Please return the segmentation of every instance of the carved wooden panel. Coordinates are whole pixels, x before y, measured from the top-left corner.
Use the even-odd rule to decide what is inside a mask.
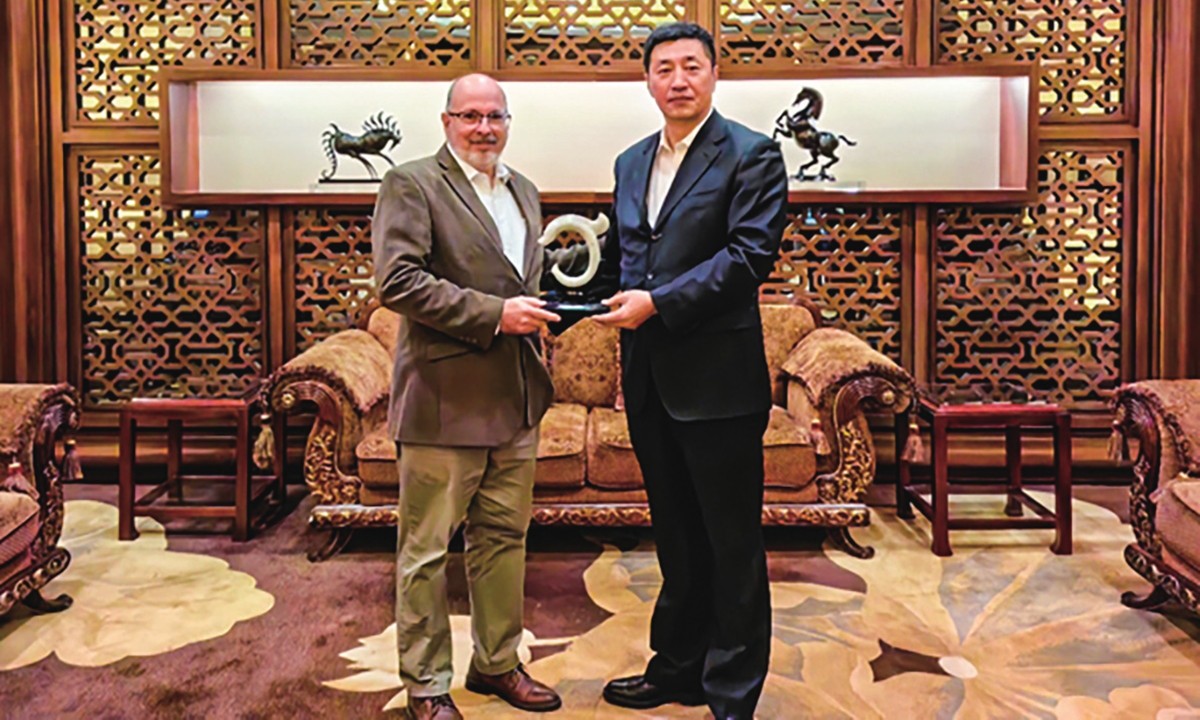
[[[74,0],[74,58],[63,62],[74,71],[74,115],[77,121],[148,125],[156,124],[159,115],[157,74],[162,66],[258,66],[256,27],[259,15],[259,0]]]
[[[474,5],[469,0],[290,0],[291,64],[295,66],[394,66],[470,68]]]
[[[1122,289],[1121,284],[1126,218],[1125,171],[1130,160],[1124,148],[1046,149],[1038,162],[1041,197],[1036,206],[1020,210],[945,208],[937,212],[936,379],[941,382],[1001,393],[1005,384],[1022,388],[1031,398],[1061,403],[1073,407],[1098,407],[1118,384],[1120,369]]]
[[[371,219],[369,209],[300,209],[291,214],[295,262],[295,349],[300,352],[332,334],[355,326],[362,312],[374,296],[373,266],[370,231]]]
[[[562,67],[569,66],[642,68],[642,43],[658,25],[686,19],[686,4],[680,1],[648,2],[641,0],[600,0],[584,3],[573,0],[504,0],[505,43],[504,48],[504,64],[511,67]]]
[[[808,64],[901,64],[904,60],[904,28],[905,0],[806,0],[799,2],[772,0],[720,0],[718,7],[718,41],[721,66],[745,65],[775,67]]]
[[[142,396],[169,397],[220,397],[244,391],[263,373],[263,320],[261,283],[262,227],[260,211],[253,209],[201,211],[163,209],[160,200],[161,163],[154,153],[89,151],[80,155],[76,168],[79,183],[78,228],[80,236],[84,395],[89,406],[108,404]]]
[[[814,207],[795,208],[783,238],[780,258],[770,279],[761,288],[760,297],[764,300],[798,294],[815,302],[822,309],[827,325],[845,329],[864,339],[876,349],[899,362],[901,354],[901,288],[900,265],[903,214],[900,209],[879,207],[857,208]]]
[[[1041,62],[1040,101],[1043,117],[1054,120],[1073,120],[1122,116],[1126,114],[1128,60],[1127,39],[1130,0],[939,0],[939,52],[941,62],[1008,61]]]

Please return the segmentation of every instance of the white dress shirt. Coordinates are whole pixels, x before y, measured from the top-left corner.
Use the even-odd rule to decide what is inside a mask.
[[[647,218],[652,228],[655,224],[660,211],[680,167],[690,147],[699,131],[711,116],[713,110],[711,106],[706,118],[672,148],[669,143],[665,128],[662,130],[655,160],[652,166],[651,175],[647,196]]]
[[[527,224],[507,183],[512,174],[503,163],[497,163],[495,183],[484,173],[475,168],[458,156],[453,149],[449,148],[452,155],[461,167],[481,203],[488,212],[500,233],[504,253],[519,275],[523,277],[523,273]]]

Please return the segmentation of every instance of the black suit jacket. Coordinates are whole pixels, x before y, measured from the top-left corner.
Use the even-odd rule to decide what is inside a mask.
[[[786,223],[787,181],[785,165],[777,142],[713,112],[690,146],[653,227],[648,224],[646,205],[647,188],[661,133],[646,138],[619,155],[615,165],[614,222],[604,249],[608,272],[619,270],[620,289],[648,289],[659,312],[635,331],[622,330],[623,388],[627,410],[634,414],[642,408],[651,379],[668,413],[677,420],[699,420],[735,417],[770,410],[771,396],[758,303],[758,287],[772,272]]]

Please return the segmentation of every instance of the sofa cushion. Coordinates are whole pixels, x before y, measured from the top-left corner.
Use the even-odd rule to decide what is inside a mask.
[[[777,405],[772,407],[768,427],[763,438],[764,456],[765,486],[792,489],[802,489],[813,480],[816,467],[816,457],[810,444],[807,432],[800,429],[784,409]]]
[[[22,552],[28,549],[36,536],[39,529],[38,517],[39,509],[38,503],[27,495],[17,492],[0,492],[0,565],[7,563]]]
[[[557,403],[550,407],[541,422],[535,476],[535,488],[573,489],[584,487],[586,474],[586,446],[587,408],[579,404]]]
[[[382,423],[367,433],[356,447],[359,475],[366,488],[398,491],[397,447],[393,438],[388,434],[386,423]]]
[[[599,488],[615,490],[639,489],[643,487],[643,477],[630,443],[626,414],[607,407],[595,407],[588,416],[587,443],[588,483]]]
[[[559,336],[548,336],[547,341],[550,368],[555,390],[555,402],[579,404],[589,408],[600,406],[613,407],[619,390],[619,329],[601,326],[589,317],[577,323]]]
[[[1172,483],[1161,493],[1157,503],[1156,523],[1161,541],[1177,557],[1188,563],[1196,571],[1200,571],[1200,480],[1190,479],[1182,475],[1180,480]]]
[[[760,309],[764,333],[764,347],[772,385],[773,402],[777,405],[785,406],[785,399],[787,376],[782,370],[782,365],[798,342],[816,327],[816,323],[809,310],[801,305],[789,304],[761,304]]]
[[[586,470],[586,427],[587,409],[580,405],[556,404],[549,409],[540,426],[537,467],[535,477],[535,487],[566,489],[583,487]],[[359,474],[365,484],[359,500],[369,505],[395,502],[398,492],[397,446],[388,434],[386,424],[382,424],[366,434],[356,449]]]
[[[624,413],[601,407],[592,410],[589,416],[588,439],[588,482],[597,487],[614,490],[642,489],[644,482],[629,436],[627,419]],[[765,482],[768,487],[800,489],[811,483],[815,474],[816,458],[809,444],[807,434],[798,428],[782,407],[774,406],[771,412],[768,427],[763,437]]]

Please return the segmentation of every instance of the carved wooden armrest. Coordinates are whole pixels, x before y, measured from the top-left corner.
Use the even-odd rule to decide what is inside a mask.
[[[54,551],[61,534],[63,519],[63,481],[83,479],[73,438],[81,423],[74,390],[69,384],[54,385],[0,385],[0,458],[5,464],[3,486],[9,491],[24,492],[37,501],[39,508],[39,531],[31,547],[31,557],[35,563]],[[57,446],[62,442],[62,459],[58,461]]]
[[[272,374],[261,389],[260,404],[263,409],[262,430],[254,449],[254,461],[261,467],[269,467],[273,460],[274,439],[270,430],[271,411],[290,413],[307,403],[316,404],[317,416],[306,446],[304,467],[306,482],[321,502],[357,502],[361,481],[356,475],[356,463],[353,450],[361,438],[362,418],[389,395],[393,362],[390,353],[371,333],[360,330],[346,330],[333,335],[302,353]]]
[[[781,368],[788,377],[788,413],[802,428],[807,430],[818,458],[818,468],[825,471],[817,477],[819,500],[830,503],[860,502],[875,473],[874,448],[863,411],[900,412],[907,408],[912,396],[912,379],[898,364],[875,350],[858,337],[839,329],[823,328],[808,333],[791,352]]]

